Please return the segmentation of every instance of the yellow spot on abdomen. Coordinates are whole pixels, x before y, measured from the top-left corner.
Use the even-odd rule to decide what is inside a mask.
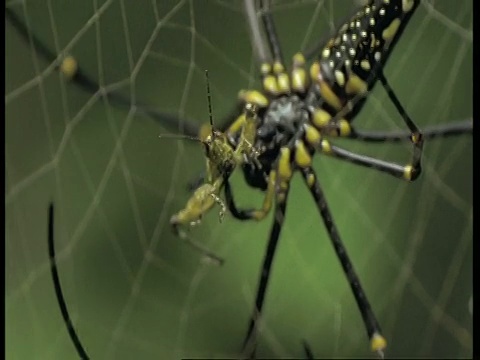
[[[362,69],[367,71],[371,69],[370,63],[369,61],[365,59],[360,62],[360,65]]]
[[[339,70],[335,70],[334,74],[335,76],[336,81],[339,86],[343,87],[345,83],[345,76],[343,72]]]
[[[413,8],[414,4],[414,0],[402,0],[402,9],[404,13],[406,13],[408,12]]]
[[[395,35],[396,34],[401,23],[400,19],[397,18],[393,20],[388,27],[383,30],[382,35],[382,36],[384,40],[389,42],[392,41]]]
[[[330,49],[328,47],[326,48],[322,51],[322,57],[325,59],[329,57],[331,53]]]

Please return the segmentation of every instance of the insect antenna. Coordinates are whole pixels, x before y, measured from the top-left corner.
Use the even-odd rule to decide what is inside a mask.
[[[198,142],[202,142],[202,140],[196,137],[180,134],[161,134],[160,133],[159,138],[176,139],[183,139],[190,140]]]
[[[212,105],[210,88],[209,79],[208,70],[205,70],[206,84],[207,95],[207,99],[209,114],[209,119],[210,125],[212,129],[212,135],[213,133],[214,126],[213,124],[213,120]]]
[[[206,88],[208,108],[209,118],[210,132],[212,139],[215,135],[213,120],[213,116],[211,96],[209,80],[208,70],[205,70],[206,84]],[[159,138],[182,139],[192,140],[203,143],[205,142],[201,138],[182,134],[160,134]]]

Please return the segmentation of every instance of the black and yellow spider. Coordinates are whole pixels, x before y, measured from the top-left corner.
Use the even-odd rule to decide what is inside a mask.
[[[407,181],[415,181],[421,172],[421,159],[424,136],[406,112],[383,74],[383,68],[402,33],[419,4],[420,0],[372,0],[353,14],[323,46],[307,70],[305,55],[296,53],[289,72],[284,61],[267,1],[260,1],[260,11],[272,58],[267,60],[266,50],[258,50],[263,60],[260,69],[263,87],[262,91],[250,90],[240,92],[240,100],[248,108],[254,106],[257,110],[255,116],[242,113],[222,133],[209,128],[200,135],[207,138],[207,181],[196,190],[185,208],[171,218],[171,223],[176,231],[180,225],[196,224],[205,213],[218,203],[225,207],[219,196],[224,186],[226,204],[232,215],[239,220],[262,220],[270,212],[273,204],[275,214],[259,279],[255,302],[244,343],[244,354],[254,356],[256,345],[256,328],[263,306],[274,255],[284,220],[291,179],[296,171],[300,172],[314,200],[351,288],[364,322],[372,351],[382,354],[386,344],[378,322],[344,246],[312,164],[312,158],[316,152],[377,170]],[[366,141],[385,141],[397,139],[386,134],[365,132],[352,126],[352,122],[364,105],[368,95],[379,80],[408,129],[413,148],[412,160],[403,165],[351,152],[332,143],[329,138],[341,137]],[[229,158],[229,153],[243,151],[245,142],[253,142],[256,157],[246,156],[233,165],[242,167],[246,182],[252,187],[265,191],[263,206],[259,209],[239,209],[236,205],[229,179],[233,170],[231,166],[224,168],[224,158],[210,154],[219,152]],[[245,138],[245,128],[254,117],[256,124],[256,137]],[[227,151],[212,143],[212,139],[222,139],[221,145],[228,139],[230,147]],[[247,1],[247,15],[254,11]],[[252,21],[252,30],[257,32],[256,22]]]
[[[471,122],[421,132],[407,115],[383,74],[383,67],[420,0],[370,1],[341,26],[333,37],[307,53],[294,55],[292,68],[287,72],[267,0],[256,9],[253,1],[246,0],[246,11],[258,55],[261,60],[260,72],[263,86],[262,92],[252,90],[240,92],[241,106],[233,121],[216,129],[211,124],[200,130],[186,123],[184,135],[198,136],[205,146],[207,162],[207,174],[183,210],[172,216],[171,223],[183,237],[182,227],[195,223],[216,204],[227,207],[234,217],[243,220],[262,220],[274,206],[275,217],[260,275],[255,303],[244,343],[245,356],[254,356],[258,318],[261,314],[275,251],[284,219],[291,178],[296,171],[300,172],[315,201],[351,287],[364,321],[372,350],[381,353],[386,345],[377,321],[346,252],[312,165],[312,159],[315,152],[342,159],[411,181],[420,174],[423,138],[452,135],[471,131]],[[388,133],[363,131],[354,127],[351,122],[360,111],[378,79],[410,131],[403,133]],[[413,154],[409,163],[402,165],[350,152],[333,144],[335,136],[369,142],[405,141],[410,139],[413,144]],[[241,168],[249,185],[266,192],[262,208],[257,210],[237,208],[228,178],[236,168]],[[83,73],[81,68],[75,64],[73,72],[68,74],[74,83],[91,92],[98,90],[98,84]],[[180,119],[143,107],[145,113],[163,124],[174,126]],[[255,19],[259,10],[270,50],[265,49],[258,35],[262,30]],[[129,106],[131,101],[112,91],[108,95],[114,105]],[[49,61],[55,57],[32,36],[32,42]],[[63,72],[73,59],[67,57],[59,68]],[[11,14],[10,20],[14,22],[16,18]],[[221,198],[224,189],[225,201]],[[143,104],[136,104],[141,110]]]

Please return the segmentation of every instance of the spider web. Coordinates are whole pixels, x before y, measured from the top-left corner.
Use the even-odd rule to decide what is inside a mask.
[[[5,6],[19,16],[29,30],[59,56],[56,62],[46,62],[29,42],[25,42],[7,21],[6,30],[6,168],[6,353],[8,359],[43,358],[77,358],[56,302],[49,267],[46,236],[48,202],[55,201],[56,244],[61,282],[75,327],[89,355],[95,359],[172,359],[186,357],[221,358],[238,356],[251,309],[271,221],[241,223],[228,216],[220,225],[215,210],[190,235],[226,259],[223,268],[204,264],[198,254],[171,233],[167,221],[188,199],[186,184],[205,168],[203,156],[197,143],[158,138],[158,134],[175,132],[145,116],[139,103],[202,124],[208,117],[203,69],[209,69],[214,113],[217,123],[229,112],[239,89],[258,87],[256,68],[241,1],[182,1],[134,2],[115,0],[81,2],[10,0]],[[424,171],[417,181],[409,184],[377,172],[318,155],[315,166],[341,234],[389,342],[388,357],[472,357],[472,141],[469,135],[429,141],[424,148]],[[307,341],[317,357],[371,357],[361,318],[316,209],[301,181],[294,179],[284,227],[267,294],[258,351],[258,357],[304,357],[302,341]],[[422,128],[472,118],[472,1],[423,1],[385,68],[387,77],[414,120]],[[272,8],[286,59],[332,31],[357,6],[354,1],[276,1]],[[366,129],[404,129],[400,118],[380,87],[376,88],[355,124]],[[87,93],[54,70],[63,55],[73,55],[83,71],[100,84],[98,92]],[[384,159],[406,162],[412,148],[408,145],[366,145],[343,141],[341,146]],[[261,194],[247,187],[238,173],[232,182],[242,205],[261,204]],[[118,107],[106,94],[118,92],[131,99],[128,108]]]

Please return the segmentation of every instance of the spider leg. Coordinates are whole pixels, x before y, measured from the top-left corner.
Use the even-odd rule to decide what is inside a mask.
[[[381,68],[377,69],[377,75],[389,97],[392,102],[410,131],[410,138],[414,148],[411,163],[405,166],[401,166],[397,164],[378,160],[367,156],[355,154],[346,150],[330,145],[326,140],[322,141],[321,151],[352,162],[356,164],[372,167],[391,174],[397,177],[402,177],[408,180],[414,180],[421,174],[421,157],[423,150],[424,137],[420,130],[409,116],[386,79]],[[352,131],[350,124],[344,120],[340,120],[340,136],[343,133],[349,135]]]
[[[310,360],[315,358],[312,351],[309,345],[306,341],[302,341],[304,342],[302,344],[305,352],[306,358]]]
[[[287,184],[287,188],[283,189],[276,193],[276,200],[274,220],[273,225],[271,229],[270,236],[263,262],[257,289],[254,308],[250,319],[246,335],[243,344],[243,352],[249,358],[253,358],[255,354],[258,322],[260,318],[263,306],[273,260],[280,234],[283,225],[286,209],[286,205],[289,188]]]
[[[258,322],[260,318],[263,306],[273,260],[286,212],[286,206],[290,185],[290,181],[293,174],[293,170],[291,166],[291,152],[288,147],[280,148],[280,155],[275,166],[276,171],[275,188],[275,208],[274,221],[270,233],[269,240],[263,261],[256,294],[255,303],[243,345],[243,351],[249,358],[253,358],[255,354]]]
[[[424,141],[422,133],[412,119],[410,118],[385,77],[382,69],[378,69],[377,75],[381,82],[388,96],[394,105],[401,116],[403,120],[411,132],[411,139],[414,148],[413,153],[412,162],[413,172],[417,173],[417,177],[421,170],[421,157],[423,150],[423,145]]]
[[[284,63],[280,44],[271,12],[270,11],[270,0],[260,0],[260,11],[264,29],[267,36],[267,40],[270,50],[273,55],[273,61],[278,62],[282,64]]]
[[[378,143],[411,141],[411,133],[407,131],[378,131],[360,130],[352,128],[352,132],[348,136],[348,138],[367,142]],[[473,119],[468,119],[470,120],[459,121],[427,128],[423,132],[424,139],[435,139],[464,134],[469,134],[473,133]]]
[[[351,288],[363,320],[369,338],[372,351],[376,352],[383,357],[383,350],[386,346],[386,341],[382,335],[378,322],[372,310],[369,302],[356,273],[341,239],[338,230],[335,225],[332,215],[330,211],[323,192],[314,170],[310,167],[301,168],[301,172],[304,179],[316,204],[317,208],[320,213],[328,233],[331,241]]]
[[[415,181],[418,177],[419,173],[414,166],[409,164],[405,165],[400,165],[396,163],[382,160],[372,157],[355,153],[334,145],[331,145],[328,140],[322,140],[320,145],[316,148],[324,154],[351,162],[358,165],[375,169],[379,171],[387,173],[396,177],[411,181]]]
[[[392,162],[388,162],[364,155],[351,152],[340,147],[333,145],[327,140],[323,138],[319,130],[315,127],[309,124],[304,124],[306,143],[320,152],[326,155],[349,161],[355,164],[376,169],[376,170],[390,174],[398,178],[402,178],[409,181],[413,181],[417,178],[419,174],[411,164],[402,165]]]
[[[252,44],[257,60],[260,64],[270,62],[271,60],[271,55],[265,45],[263,34],[260,29],[258,22],[257,17],[255,6],[255,0],[245,0],[244,3],[245,9],[245,13],[250,31],[250,36]]]
[[[48,247],[50,262],[51,274],[53,281],[55,293],[62,315],[65,324],[70,337],[76,349],[77,353],[81,359],[89,359],[89,358],[77,334],[74,327],[69,314],[61,286],[56,259],[54,239],[54,205],[51,203],[48,210]]]
[[[276,172],[273,170],[269,173],[268,184],[263,203],[261,209],[240,209],[236,206],[231,186],[228,180],[225,183],[225,198],[227,206],[232,215],[236,218],[240,220],[263,220],[270,211],[275,193]]]
[[[277,35],[274,21],[270,11],[270,0],[260,0],[260,12],[264,30],[270,50],[273,55],[273,59],[271,61],[268,57],[261,58],[260,67],[260,72],[262,79],[262,83],[265,93],[271,97],[276,97],[283,94],[287,94],[291,91],[289,75],[286,73],[280,43]],[[249,12],[247,7],[247,16],[251,24],[256,28],[257,24]],[[254,44],[257,39],[253,38]]]

